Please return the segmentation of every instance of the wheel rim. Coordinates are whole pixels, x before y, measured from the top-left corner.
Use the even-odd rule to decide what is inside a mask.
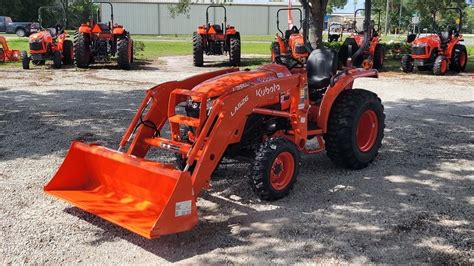
[[[373,110],[367,110],[360,116],[358,124],[356,134],[356,139],[357,145],[360,151],[365,152],[371,150],[375,143],[377,137],[378,131],[378,118],[376,114]]]
[[[290,182],[293,176],[294,172],[295,164],[293,156],[290,152],[282,152],[273,160],[272,166],[270,170],[270,180],[272,187],[276,190],[282,190],[286,188]]]
[[[444,73],[447,71],[447,64],[446,60],[443,60],[441,63],[441,72]]]

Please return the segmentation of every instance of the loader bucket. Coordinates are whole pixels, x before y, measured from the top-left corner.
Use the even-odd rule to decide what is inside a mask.
[[[172,166],[158,163],[133,156],[96,145],[90,145],[74,141],[63,163],[54,177],[44,188],[45,192],[68,202],[86,211],[118,225],[147,238],[155,238],[163,235],[190,230],[198,221],[195,198],[193,194],[190,173],[177,170]]]

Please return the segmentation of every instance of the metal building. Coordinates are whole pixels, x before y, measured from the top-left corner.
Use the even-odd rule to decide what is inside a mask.
[[[198,26],[205,23],[205,15],[206,9],[209,4],[192,4],[188,15],[180,15],[172,18],[168,7],[177,1],[170,0],[110,0],[114,7],[114,20],[122,24],[133,34],[191,34]],[[227,9],[227,23],[237,27],[241,34],[264,35],[274,34],[277,32],[276,25],[276,13],[279,8],[287,8],[287,3],[239,4],[232,3],[225,5]],[[220,23],[223,19],[223,11],[219,8],[211,8],[209,17],[212,22]],[[109,8],[105,4],[102,10],[102,16],[103,20],[107,20],[110,16]],[[287,13],[282,11],[280,19],[281,28],[285,28],[287,21]],[[299,15],[293,15],[296,24],[299,19]]]

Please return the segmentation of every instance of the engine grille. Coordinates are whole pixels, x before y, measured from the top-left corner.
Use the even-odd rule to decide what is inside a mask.
[[[422,55],[426,54],[426,50],[425,48],[427,47],[423,47],[416,46],[412,47],[412,54],[415,55]]]
[[[30,48],[30,50],[36,51],[41,50],[43,50],[43,47],[41,42],[33,42],[29,44]]]

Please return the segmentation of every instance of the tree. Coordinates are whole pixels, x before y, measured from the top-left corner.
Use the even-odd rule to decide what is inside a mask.
[[[38,17],[38,8],[42,6],[46,6],[54,4],[56,0],[0,0],[0,15],[10,16],[15,21],[37,21]]]
[[[308,10],[311,21],[310,25],[309,40],[313,47],[321,47],[323,38],[322,36],[324,28],[324,19],[326,14],[332,12],[334,8],[340,8],[344,6],[347,2],[347,0],[299,0],[304,8],[304,9]]]

